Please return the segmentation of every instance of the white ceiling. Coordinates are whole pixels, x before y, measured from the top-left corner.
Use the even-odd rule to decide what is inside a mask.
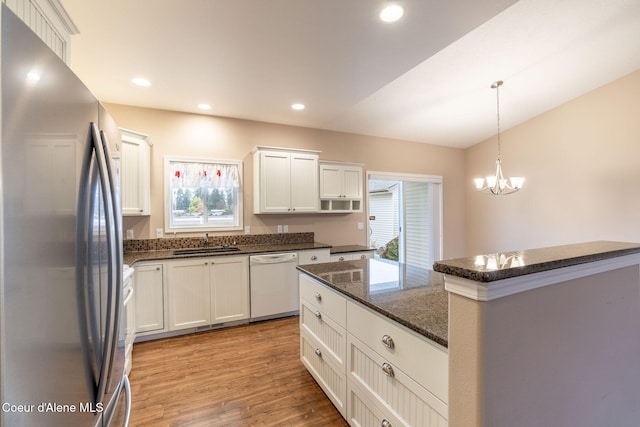
[[[379,22],[377,15],[385,0],[109,0],[60,0],[81,33],[72,37],[71,66],[98,98],[106,102],[205,114],[195,106],[202,102],[214,105],[208,114],[395,138],[465,148],[496,134],[495,91],[488,87],[494,80],[505,80],[500,92],[501,126],[504,130],[640,68],[640,0],[399,0],[406,10],[402,20],[392,24]],[[153,83],[148,89],[132,85],[131,78],[143,75]],[[290,104],[301,101],[308,107],[302,111],[292,111]]]

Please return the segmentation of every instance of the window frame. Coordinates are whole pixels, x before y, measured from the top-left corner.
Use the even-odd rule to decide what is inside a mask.
[[[243,206],[243,164],[241,160],[216,159],[212,158],[189,157],[175,156],[164,156],[164,225],[165,233],[184,233],[207,232],[230,231],[238,231],[243,229],[243,219],[244,215]],[[177,226],[173,224],[172,209],[172,194],[173,190],[172,177],[172,163],[196,163],[206,165],[226,165],[238,167],[238,177],[237,204],[235,205],[237,210],[237,225],[213,226],[211,222],[195,225]]]

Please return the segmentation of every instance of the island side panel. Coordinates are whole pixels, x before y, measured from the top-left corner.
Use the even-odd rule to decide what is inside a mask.
[[[483,394],[481,393],[483,370],[481,357],[485,354],[482,348],[485,328],[484,323],[484,304],[453,293],[449,293],[449,426],[455,426],[478,427],[482,426],[481,421],[484,417],[483,411],[484,405],[482,401]]]
[[[450,418],[452,426],[459,410],[467,404],[466,416],[477,419],[465,419],[462,425],[483,427],[538,426],[542,425],[594,427],[635,425],[640,416],[640,278],[638,266],[634,265],[556,284],[487,302],[467,301],[479,307],[469,307],[454,299],[449,317],[455,326],[450,328]],[[469,339],[470,348],[475,348],[479,353],[463,364],[456,355],[455,343],[462,339]],[[469,336],[474,329],[479,332],[476,340]],[[467,313],[461,316],[459,309],[467,309]]]

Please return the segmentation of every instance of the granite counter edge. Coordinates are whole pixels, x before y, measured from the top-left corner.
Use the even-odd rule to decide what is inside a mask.
[[[640,245],[633,247],[629,247],[573,256],[538,262],[525,266],[494,270],[482,270],[471,266],[471,258],[438,261],[434,263],[432,270],[445,274],[475,281],[485,283],[553,270],[572,266],[605,260],[622,256],[636,254],[640,253]],[[554,250],[563,246],[535,249],[535,251],[543,251],[546,249]],[[460,263],[464,260],[469,260],[469,266],[456,265],[455,263]],[[525,254],[529,251],[525,251],[513,252],[508,254]],[[630,244],[625,242],[619,242],[622,244]],[[602,242],[589,242],[595,244]],[[617,243],[615,242],[603,242],[606,243]],[[574,245],[564,245],[570,247]]]

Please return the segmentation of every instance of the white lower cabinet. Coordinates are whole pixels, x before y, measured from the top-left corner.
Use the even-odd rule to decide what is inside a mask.
[[[373,258],[374,254],[374,251],[363,251],[361,252],[343,253],[339,253],[333,254],[329,257],[331,262],[342,261],[362,259]]]
[[[301,305],[300,314],[301,358],[302,362],[346,420],[353,426],[383,426],[444,427],[448,425],[448,355],[447,350],[399,324],[355,302],[304,274],[299,275]]]
[[[347,387],[347,405],[348,421],[351,426],[363,427],[374,426],[390,427],[402,425],[398,420],[391,416],[374,403],[369,400],[366,392],[357,391],[357,386],[352,382],[348,382]]]
[[[346,418],[346,331],[345,327],[346,317],[346,299],[342,296],[335,292],[301,274],[299,278],[300,292],[300,349],[302,362],[344,418]]]
[[[298,252],[298,264],[301,265],[321,263],[330,262],[330,252],[328,248],[322,248],[324,249],[303,250]]]
[[[249,282],[248,273],[249,275],[248,257],[219,257],[211,259],[210,270],[210,282],[211,319],[212,323],[222,323],[240,320],[248,319],[250,315]]]
[[[173,261],[167,263],[168,271],[169,309],[169,330],[175,330],[205,326],[211,324],[210,307],[209,260],[200,258],[194,258],[189,260]]]
[[[411,378],[399,367],[390,363],[380,355],[365,345],[352,335],[348,333],[348,382],[350,386],[350,393],[359,395],[362,403],[370,401],[372,406],[370,409],[373,414],[377,412],[393,426],[408,426],[443,427],[447,425],[447,405]]]
[[[249,297],[248,260],[247,256],[236,257],[194,258],[187,260],[167,261],[168,277],[168,306],[169,330],[176,330],[199,327],[245,319],[249,318]]]
[[[300,347],[301,361],[305,366],[343,417],[346,418],[346,379],[344,371],[344,365],[337,365],[323,350],[323,345],[308,333],[302,331],[300,334]]]
[[[165,316],[165,296],[164,263],[141,263],[135,265],[135,276],[134,280],[135,284],[135,330],[137,336],[166,331]]]

